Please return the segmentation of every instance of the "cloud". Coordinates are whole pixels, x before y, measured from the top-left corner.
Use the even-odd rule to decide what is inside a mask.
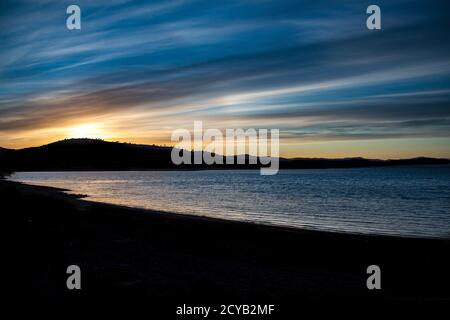
[[[120,0],[112,2],[82,2],[84,21],[82,32],[70,34],[64,27],[63,3],[57,6],[45,1],[21,3],[4,11],[5,21],[11,25],[10,34],[0,31],[4,40],[0,45],[0,132],[11,134],[32,129],[43,129],[93,118],[103,120],[131,114],[129,127],[147,133],[149,124],[160,125],[162,130],[201,118],[221,127],[236,124],[279,126],[286,138],[343,139],[366,139],[377,137],[447,137],[449,132],[450,104],[450,44],[446,39],[450,23],[443,13],[445,2],[436,1],[425,7],[419,2],[390,1],[381,3],[386,19],[382,32],[371,32],[365,29],[360,2],[351,1],[338,7],[331,2],[321,5],[311,2],[288,1],[284,2],[263,1],[255,11],[251,1],[225,3],[220,5],[199,1],[166,1],[151,3]],[[23,24],[15,21],[12,12],[23,14]]]

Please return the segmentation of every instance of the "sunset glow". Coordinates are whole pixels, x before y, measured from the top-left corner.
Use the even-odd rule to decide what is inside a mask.
[[[214,1],[131,1],[118,1],[77,1],[85,11],[82,29],[69,31],[61,23],[59,6],[51,2],[27,1],[2,8],[7,28],[1,28],[0,79],[0,147],[20,148],[49,143],[59,139],[84,137],[136,143],[174,145],[169,138],[175,129],[191,129],[195,120],[202,120],[206,127],[222,130],[235,128],[280,129],[280,156],[291,157],[351,157],[392,158],[426,156],[450,158],[450,47],[447,40],[448,18],[438,4],[423,6],[416,0],[407,6],[388,1],[379,4],[390,14],[383,22],[383,32],[368,31],[364,24],[366,7],[345,2],[262,1],[255,12],[253,2],[227,1],[220,4]],[[417,12],[423,13],[423,19],[417,19]],[[331,16],[325,12],[340,12]]]
[[[105,136],[104,132],[96,125],[94,124],[84,124],[82,125],[77,126],[69,128],[68,129],[68,137],[71,138],[104,138]]]

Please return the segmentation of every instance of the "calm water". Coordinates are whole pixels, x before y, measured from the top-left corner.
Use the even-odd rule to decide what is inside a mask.
[[[436,237],[450,237],[450,166],[423,166],[419,167],[368,168],[360,169],[296,170],[283,171],[274,176],[260,176],[258,171],[166,171],[132,172],[26,172],[14,174],[10,179],[31,184],[51,186],[69,189],[74,193],[88,194],[90,200],[188,214],[314,229],[350,232]]]

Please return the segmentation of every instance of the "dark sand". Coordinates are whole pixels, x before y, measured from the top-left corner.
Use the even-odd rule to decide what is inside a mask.
[[[276,304],[280,312],[293,311],[310,300],[326,302],[340,301],[421,300],[448,300],[450,284],[449,267],[450,240],[438,240],[340,234],[273,227],[164,213],[89,202],[63,193],[57,189],[31,186],[0,180],[0,190],[3,216],[12,217],[19,223],[13,229],[8,246],[14,251],[13,268],[17,275],[14,279],[22,301],[46,301],[52,303],[113,302],[143,304],[152,310],[174,315],[176,306],[189,303],[199,305],[233,303],[261,303]],[[66,267],[72,264],[80,265],[82,272],[82,290],[70,291],[66,289]],[[372,264],[380,265],[382,273],[382,290],[369,291],[366,287],[366,267]]]

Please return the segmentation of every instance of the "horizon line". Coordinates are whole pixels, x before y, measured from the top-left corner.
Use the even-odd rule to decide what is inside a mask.
[[[0,145],[0,149],[6,150],[17,151],[28,149],[44,147],[50,145],[61,142],[72,140],[82,140],[99,141],[109,143],[126,144],[130,145],[143,146],[155,147],[160,148],[168,148],[172,149],[176,146],[160,145],[155,143],[151,144],[128,142],[121,141],[117,140],[107,140],[107,138],[97,138],[82,137],[78,138],[66,138],[59,140],[57,140],[39,145],[19,148],[5,148]],[[437,157],[422,155],[417,156],[400,158],[369,158],[362,156],[354,156],[332,157],[322,157],[318,156],[312,157],[291,157],[279,156],[278,159],[295,160],[330,160],[353,159],[359,159],[379,161],[400,160],[406,160],[426,158],[430,159],[449,160],[450,162],[450,158],[442,157]],[[191,152],[200,152],[195,150],[182,149]],[[247,153],[246,152],[245,156],[255,156]],[[221,156],[228,157],[230,156],[222,155]]]

